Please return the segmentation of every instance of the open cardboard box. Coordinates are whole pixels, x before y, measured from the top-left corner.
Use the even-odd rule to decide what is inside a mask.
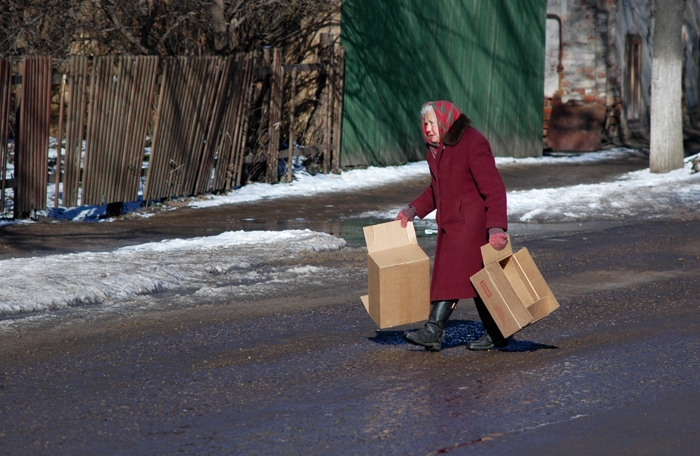
[[[406,228],[401,227],[400,220],[386,223],[364,227],[364,233],[368,251],[369,294],[360,297],[368,313],[380,329],[427,320],[430,310],[430,269],[429,258],[418,245],[413,223],[409,221]]]
[[[508,337],[526,326],[543,318],[558,308],[559,304],[525,247],[513,255],[509,236],[507,247],[497,252],[489,243],[481,247],[484,264],[484,269],[473,275],[470,280],[485,304],[504,337]]]

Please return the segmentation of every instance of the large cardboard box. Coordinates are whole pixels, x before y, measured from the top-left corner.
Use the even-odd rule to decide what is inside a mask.
[[[559,305],[557,301],[526,248],[525,247],[513,255],[509,236],[507,247],[500,251],[495,250],[489,243],[481,248],[485,268],[473,275],[471,281],[494,319],[504,337],[508,337],[528,325],[538,321],[557,309]]]
[[[364,227],[364,233],[368,251],[369,294],[361,297],[363,303],[370,316],[381,329],[420,321],[428,319],[430,308],[430,269],[429,258],[418,245],[413,223],[409,222],[406,228],[401,227],[400,220],[391,222]]]

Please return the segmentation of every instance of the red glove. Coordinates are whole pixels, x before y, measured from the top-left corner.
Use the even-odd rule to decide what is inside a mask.
[[[401,220],[401,225],[404,229],[406,227],[408,222],[413,220],[416,215],[416,209],[410,205],[400,211],[395,220]]]
[[[503,229],[499,228],[488,228],[489,238],[489,242],[493,248],[497,250],[501,250],[505,248],[508,242],[508,238]]]

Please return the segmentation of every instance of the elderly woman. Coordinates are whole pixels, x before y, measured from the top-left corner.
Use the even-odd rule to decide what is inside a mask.
[[[459,299],[473,298],[480,317],[487,332],[481,339],[468,343],[470,350],[483,350],[508,345],[470,281],[470,277],[482,268],[481,246],[488,242],[499,251],[506,246],[507,215],[505,186],[495,164],[489,143],[484,136],[471,125],[471,120],[449,101],[426,102],[421,111],[424,135],[428,148],[427,159],[431,174],[431,183],[423,193],[397,215],[403,226],[416,216],[422,218],[437,209],[438,235],[430,290],[431,308],[429,319],[422,329],[403,333],[402,337],[410,343],[424,347],[430,351],[439,351],[444,328]]]

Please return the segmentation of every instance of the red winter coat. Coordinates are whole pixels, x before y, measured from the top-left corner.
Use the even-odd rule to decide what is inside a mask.
[[[496,167],[489,143],[483,135],[470,125],[471,121],[462,113],[444,136],[443,142],[435,158],[428,152],[427,159],[431,174],[431,183],[419,197],[410,204],[415,207],[417,216],[423,218],[437,208],[438,237],[431,284],[431,301],[473,298],[478,296],[470,281],[470,277],[484,267],[480,247],[488,242],[487,229],[495,227],[507,229],[506,191],[501,177]]]

